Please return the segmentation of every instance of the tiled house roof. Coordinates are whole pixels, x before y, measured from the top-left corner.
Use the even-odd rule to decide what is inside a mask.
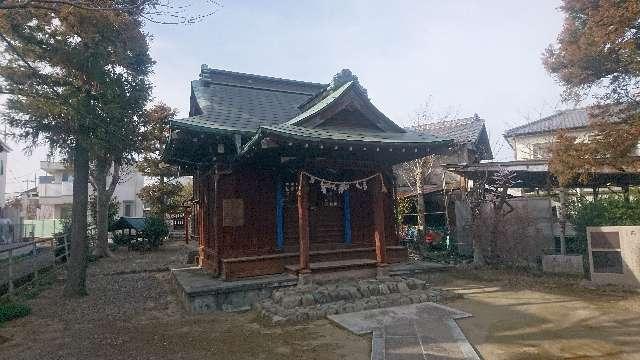
[[[481,135],[485,125],[484,121],[476,116],[472,117],[424,124],[416,127],[416,130],[421,131],[428,132],[436,136],[444,138],[451,139],[456,143],[462,144],[465,143],[474,143],[478,141]]]
[[[507,130],[504,134],[505,137],[510,138],[515,136],[533,134],[548,132],[564,129],[578,129],[587,127],[593,119],[592,115],[596,108],[581,108],[579,109],[562,110],[554,114],[532,122]],[[608,121],[619,121],[616,117],[612,115],[606,117]]]
[[[491,160],[493,157],[484,120],[475,115],[475,116],[453,120],[443,121],[425,124],[415,127],[417,131],[429,133],[437,137],[445,139],[451,139],[456,144],[469,146],[478,151],[481,160]]]

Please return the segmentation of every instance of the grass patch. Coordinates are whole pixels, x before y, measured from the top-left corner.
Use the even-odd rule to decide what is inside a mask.
[[[29,306],[25,304],[12,301],[8,301],[6,302],[0,303],[0,324],[29,315],[31,310]]]

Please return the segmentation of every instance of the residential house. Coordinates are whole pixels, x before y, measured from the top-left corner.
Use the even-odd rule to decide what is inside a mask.
[[[476,114],[473,116],[459,119],[428,123],[415,127],[415,130],[443,138],[454,140],[445,151],[437,155],[430,155],[433,157],[430,168],[425,170],[425,177],[420,194],[424,198],[425,210],[425,224],[429,229],[444,233],[447,235],[455,232],[455,201],[461,199],[461,190],[467,189],[466,179],[455,173],[447,170],[447,164],[476,164],[493,158],[485,121]],[[399,196],[404,197],[416,197],[415,181],[408,165],[402,164],[395,167]],[[459,241],[453,238],[447,238],[456,242],[457,249],[464,254],[472,253],[471,244],[467,241]],[[404,217],[404,224],[417,225],[417,206],[410,208],[415,210]]]
[[[73,168],[62,162],[50,161],[41,161],[40,168],[48,175],[39,177],[38,191],[39,207],[37,219],[61,219],[69,216],[71,211],[73,191]],[[144,185],[144,177],[139,172],[132,168],[126,168],[121,171],[121,180],[117,185],[113,196],[119,204],[118,216],[139,217],[143,217],[143,204],[138,195],[141,189]]]
[[[595,108],[583,108],[560,111],[535,121],[505,131],[504,137],[513,149],[514,161],[494,162],[466,165],[451,165],[448,169],[472,181],[487,179],[488,184],[496,185],[495,174],[506,171],[513,176],[512,190],[517,197],[509,200],[510,204],[531,219],[536,229],[536,242],[531,244],[528,258],[533,259],[547,253],[565,254],[576,249],[567,248],[567,242],[573,235],[573,228],[562,216],[561,208],[570,196],[597,196],[600,188],[607,188],[607,191],[628,191],[629,186],[640,184],[640,173],[624,172],[605,167],[593,171],[586,182],[576,181],[561,189],[556,178],[550,173],[548,164],[551,146],[560,131],[576,137],[580,141],[588,141],[590,133],[589,125],[592,121]],[[517,243],[527,237],[519,236],[504,243]],[[617,121],[613,118],[608,121]]]

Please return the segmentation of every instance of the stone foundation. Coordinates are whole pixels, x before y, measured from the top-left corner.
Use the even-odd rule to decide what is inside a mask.
[[[425,302],[440,302],[446,299],[457,297],[454,293],[431,287],[425,282],[414,278],[394,277],[386,277],[379,279],[337,281],[321,284],[313,283],[306,286],[286,288],[274,290],[271,297],[258,302],[255,307],[261,316],[272,323],[298,322],[323,318],[329,315]]]

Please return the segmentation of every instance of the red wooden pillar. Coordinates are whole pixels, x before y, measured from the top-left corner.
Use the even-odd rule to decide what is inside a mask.
[[[221,220],[222,222],[222,202],[220,198],[220,169],[216,166],[213,178],[213,214],[212,212],[213,230],[214,233],[213,238],[214,242],[213,247],[215,266],[216,267],[215,271],[218,275],[223,273],[222,258],[223,257],[221,253],[224,251],[222,227]]]
[[[200,195],[196,210],[197,212],[197,220],[196,218],[198,229],[198,238],[199,246],[200,262],[200,266],[204,266],[205,256],[205,238],[204,223],[203,210],[204,212],[203,195],[201,191]]]
[[[309,229],[309,186],[304,176],[300,174],[300,182],[297,196],[297,200],[299,223],[299,239],[300,273],[307,273],[310,271],[309,260],[309,236],[310,238]]]
[[[384,205],[385,189],[382,176],[380,176],[375,182],[376,186],[373,187],[373,199],[374,221],[374,235],[376,251],[376,258],[378,265],[386,264],[387,260],[386,254],[385,235],[385,222]]]

